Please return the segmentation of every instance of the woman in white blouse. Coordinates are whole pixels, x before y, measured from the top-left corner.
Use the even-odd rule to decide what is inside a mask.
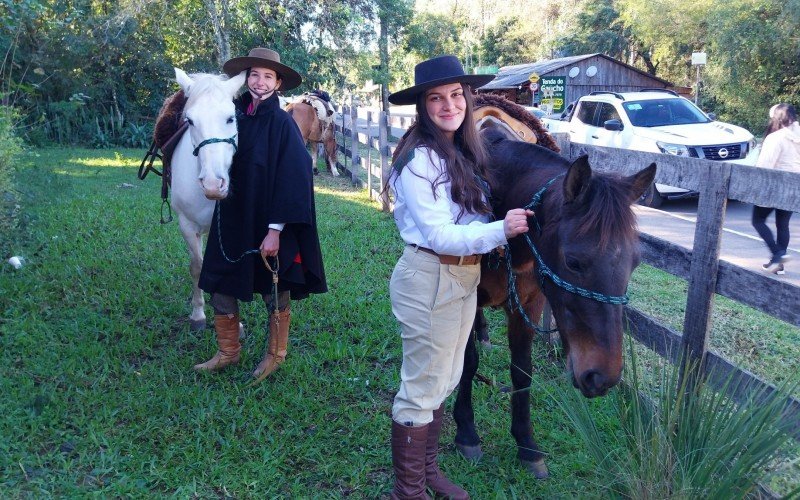
[[[800,172],[800,125],[797,121],[797,115],[793,105],[782,103],[772,107],[769,114],[770,120],[760,154],[756,163],[757,167]],[[785,274],[784,264],[789,258],[787,251],[790,237],[789,224],[793,212],[769,207],[753,206],[752,224],[772,253],[771,260],[762,266],[764,270],[777,274]],[[766,219],[774,209],[775,214],[776,236],[775,238],[766,223]]]
[[[438,468],[436,458],[445,400],[454,390],[462,374],[464,353],[476,310],[481,255],[528,230],[527,218],[534,213],[520,208],[509,211],[504,220],[492,221],[492,211],[488,204],[485,178],[487,155],[473,122],[470,85],[480,86],[493,79],[490,75],[466,75],[456,56],[442,56],[422,62],[415,67],[415,85],[388,96],[391,104],[416,104],[417,121],[406,133],[395,151],[392,173],[387,183],[395,192],[395,220],[406,247],[394,269],[390,285],[392,309],[401,326],[403,354],[400,386],[392,408],[392,453],[395,481],[392,498],[427,498],[426,486],[437,496],[452,498],[469,498],[467,492],[449,481]]]

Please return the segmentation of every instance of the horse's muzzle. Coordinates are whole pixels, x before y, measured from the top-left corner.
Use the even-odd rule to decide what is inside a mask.
[[[608,393],[609,390],[619,382],[619,377],[611,378],[599,371],[595,370],[587,370],[578,376],[573,371],[572,376],[573,386],[581,391],[582,395],[587,398],[601,397]]]

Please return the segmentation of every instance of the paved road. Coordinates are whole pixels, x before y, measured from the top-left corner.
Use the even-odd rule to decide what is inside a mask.
[[[742,267],[761,271],[761,265],[769,260],[769,252],[761,239],[752,227],[750,220],[752,205],[735,201],[729,201],[725,217],[721,250],[722,259]],[[697,200],[666,201],[658,211],[637,205],[635,209],[638,217],[640,230],[687,248],[692,249],[697,211]],[[800,286],[800,215],[795,215],[790,222],[790,231],[795,237],[790,241],[789,252],[792,259],[786,266],[786,274],[776,278],[788,281]],[[768,222],[774,233],[774,216],[770,216]]]

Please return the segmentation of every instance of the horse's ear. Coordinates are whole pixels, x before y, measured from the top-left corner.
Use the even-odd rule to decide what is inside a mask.
[[[237,75],[230,78],[226,81],[226,86],[231,96],[235,95],[244,83],[246,78],[246,71],[243,71]]]
[[[184,71],[179,68],[174,67],[177,84],[178,83],[184,91],[184,92],[188,94],[189,88],[194,81]]]
[[[591,178],[591,168],[588,161],[588,155],[582,155],[573,162],[569,168],[563,185],[564,193],[564,202],[570,203],[576,200],[587,191]]]
[[[651,163],[648,167],[631,176],[626,179],[630,186],[629,196],[632,203],[640,199],[642,196],[653,183],[656,173],[656,163]]]

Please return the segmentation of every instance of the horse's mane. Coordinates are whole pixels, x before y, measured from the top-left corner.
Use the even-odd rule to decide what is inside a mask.
[[[520,121],[533,131],[537,139],[537,144],[550,150],[558,153],[560,150],[555,141],[541,122],[541,121],[518,104],[508,100],[503,97],[491,94],[482,93],[474,96],[474,105],[476,109],[485,106],[493,106],[498,108],[505,112],[513,118]]]
[[[228,100],[230,97],[219,85],[228,79],[222,75],[203,73],[197,73],[189,75],[193,80],[188,93],[185,107],[190,107],[199,99],[206,96],[210,96],[218,100]]]
[[[593,172],[588,190],[585,194],[585,203],[578,207],[576,233],[578,237],[598,234],[597,244],[600,249],[604,249],[612,242],[616,242],[626,246],[638,244],[638,240],[636,216],[631,208],[631,203],[628,184],[619,175],[613,174]],[[549,206],[559,206],[563,204],[563,191],[561,182],[552,187],[553,191],[546,199]],[[552,227],[544,230],[555,230],[555,223]],[[571,210],[567,204],[563,210]]]

